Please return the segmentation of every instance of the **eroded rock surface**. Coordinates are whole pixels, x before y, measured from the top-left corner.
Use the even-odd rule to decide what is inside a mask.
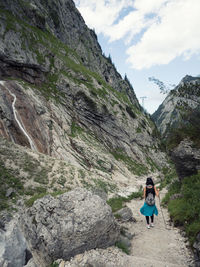
[[[179,179],[183,179],[183,178],[197,173],[200,168],[200,150],[194,147],[193,142],[187,139],[185,139],[173,150],[172,154],[172,158],[175,164],[178,176],[179,176]]]
[[[25,265],[26,261],[26,255],[27,247],[25,239],[19,227],[17,218],[7,220],[2,220],[2,215],[1,218],[1,226],[2,226],[0,230],[0,266],[7,267],[21,267]]]
[[[63,267],[90,267],[88,266],[97,267],[120,267],[124,266],[131,267],[131,258],[119,250],[119,249],[112,247],[105,250],[106,249],[101,249],[91,250],[84,253],[76,256],[69,261],[65,262],[63,261],[59,261],[60,265],[58,266]]]
[[[49,195],[36,201],[32,207],[27,210],[22,216],[21,221],[21,225],[36,264],[39,266],[45,266],[57,259],[61,258],[66,260],[76,255],[93,248],[105,248],[114,244],[117,240],[119,236],[119,227],[115,221],[110,208],[103,199],[82,188],[79,188],[54,198]]]

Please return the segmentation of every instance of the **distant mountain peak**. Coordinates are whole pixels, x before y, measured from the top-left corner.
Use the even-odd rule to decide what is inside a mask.
[[[200,81],[200,77],[199,76],[195,77],[188,75],[187,75],[181,80],[180,84],[185,83],[196,81]]]

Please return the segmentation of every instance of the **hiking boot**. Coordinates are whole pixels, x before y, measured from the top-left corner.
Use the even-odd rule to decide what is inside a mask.
[[[149,225],[152,227],[154,227],[154,224],[152,223]]]
[[[150,229],[150,225],[148,223],[147,228]]]

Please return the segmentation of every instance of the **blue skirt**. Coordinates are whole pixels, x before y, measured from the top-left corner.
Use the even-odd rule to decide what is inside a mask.
[[[147,202],[144,202],[144,204],[140,210],[141,214],[143,214],[145,216],[152,216],[153,214],[158,215],[158,211],[156,205],[150,206],[145,203]]]

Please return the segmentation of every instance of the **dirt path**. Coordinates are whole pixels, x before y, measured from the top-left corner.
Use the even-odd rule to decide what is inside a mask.
[[[134,235],[132,242],[132,250],[131,255],[133,262],[133,266],[142,267],[156,267],[187,266],[191,266],[192,259],[191,252],[187,249],[186,245],[185,238],[181,236],[180,231],[172,226],[169,225],[169,217],[168,213],[166,209],[162,208],[165,220],[166,219],[168,231],[165,227],[158,199],[157,197],[157,206],[159,214],[158,216],[155,216],[155,225],[153,228],[149,229],[146,228],[146,224],[145,217],[141,215],[139,210],[143,204],[143,200],[133,200],[126,205],[132,210],[134,218],[138,221],[129,225],[129,229]],[[165,192],[161,192],[161,197],[162,197]]]

